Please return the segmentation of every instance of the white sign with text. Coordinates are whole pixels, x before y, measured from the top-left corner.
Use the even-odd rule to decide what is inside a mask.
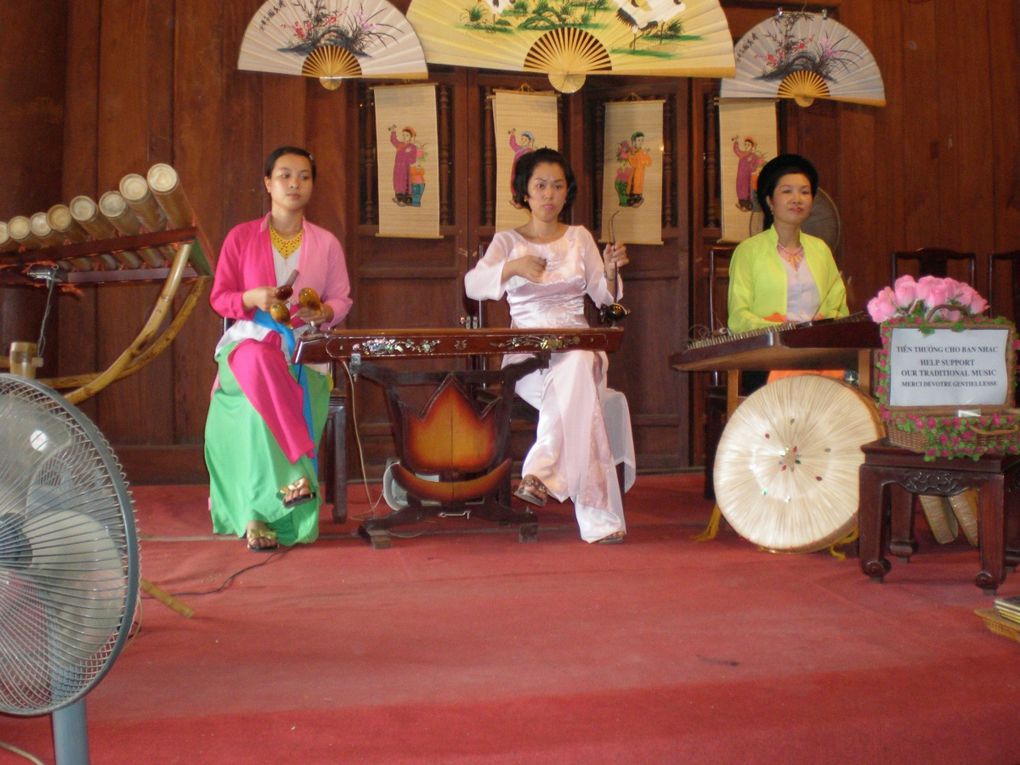
[[[893,328],[888,351],[890,382],[889,405],[926,407],[945,406],[973,407],[980,406],[1002,406],[1007,403],[1009,378],[1006,364],[1009,333],[1007,328],[969,329],[958,331],[939,329],[924,335],[919,329]]]

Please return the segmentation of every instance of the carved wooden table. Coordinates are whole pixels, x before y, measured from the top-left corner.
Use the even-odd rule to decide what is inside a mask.
[[[953,496],[971,488],[979,489],[978,523],[981,567],[975,578],[976,585],[991,595],[1005,578],[1007,565],[1013,570],[1020,561],[1020,456],[985,456],[976,461],[969,459],[937,459],[926,463],[921,454],[876,441],[862,446],[866,460],[859,470],[859,551],[862,573],[880,582],[892,566],[884,555],[892,543],[894,554],[908,558],[916,548],[913,536],[914,511],[913,494]]]

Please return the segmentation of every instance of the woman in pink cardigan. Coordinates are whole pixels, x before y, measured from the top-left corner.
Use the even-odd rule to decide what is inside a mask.
[[[266,160],[264,183],[271,200],[271,210],[265,217],[237,225],[227,235],[220,254],[209,302],[217,313],[234,322],[220,338],[214,353],[219,369],[206,423],[205,453],[210,479],[210,508],[215,532],[244,536],[249,550],[269,552],[281,544],[309,543],[317,539],[319,511],[317,449],[326,418],[331,381],[324,369],[290,363],[296,339],[313,325],[330,326],[343,320],[351,308],[350,285],[343,251],[335,235],[305,219],[304,212],[312,193],[316,172],[313,156],[304,149],[287,146],[273,151]],[[303,289],[310,288],[319,296],[319,304],[298,301]],[[278,286],[293,283],[292,297],[283,300]]]

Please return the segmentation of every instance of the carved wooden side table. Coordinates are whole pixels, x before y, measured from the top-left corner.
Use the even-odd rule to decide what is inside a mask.
[[[926,463],[921,454],[876,441],[862,446],[866,460],[859,470],[859,553],[862,572],[873,580],[881,581],[892,566],[884,555],[892,543],[894,554],[908,557],[916,548],[913,538],[914,506],[912,494],[953,496],[971,488],[979,489],[978,525],[981,568],[975,578],[976,585],[991,595],[1005,578],[1007,565],[1013,570],[1020,561],[1020,456],[985,456],[979,459],[937,459]]]

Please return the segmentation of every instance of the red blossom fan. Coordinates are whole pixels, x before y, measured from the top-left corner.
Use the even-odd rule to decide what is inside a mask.
[[[799,106],[808,106],[817,98],[880,106],[886,103],[882,76],[871,52],[859,37],[845,26],[821,13],[779,11],[776,15],[758,24],[746,33],[735,46],[736,75],[731,79],[723,79],[720,98],[792,98]]]
[[[315,77],[329,90],[337,89],[344,78],[362,77],[407,79],[428,77],[423,48],[409,22],[399,10],[384,0],[267,0],[252,17],[242,41],[238,62],[238,69]]]

